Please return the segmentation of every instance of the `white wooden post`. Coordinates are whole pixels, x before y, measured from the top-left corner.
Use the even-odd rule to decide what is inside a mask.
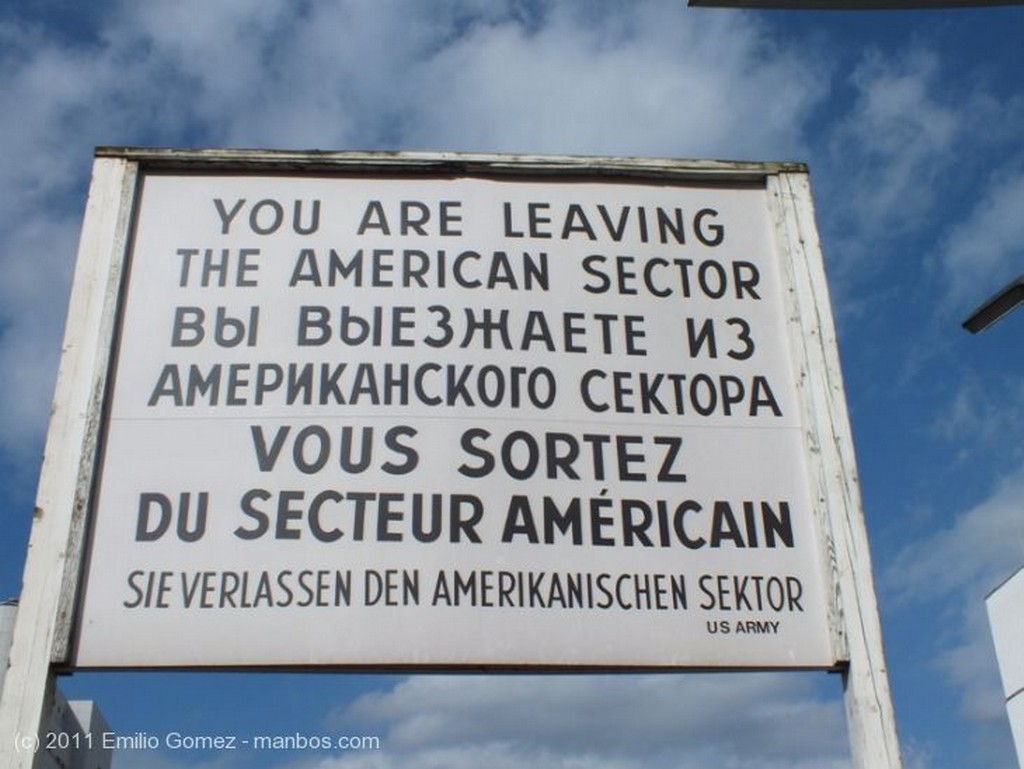
[[[42,468],[7,676],[0,702],[0,764],[8,769],[30,769],[41,747],[37,738],[42,724],[47,723],[54,692],[53,665],[67,662],[78,575],[82,558],[85,517],[91,490],[95,450],[120,278],[131,197],[134,190],[135,165],[119,159],[101,159],[96,162],[82,229],[75,279],[66,322],[64,346]]]
[[[902,763],[882,641],[882,636],[854,451],[824,270],[807,173],[783,173],[768,178],[768,191],[776,200],[776,227],[785,253],[790,253],[796,315],[802,320],[795,343],[801,347],[805,368],[800,372],[812,397],[809,417],[813,424],[807,438],[819,437],[809,453],[818,459],[811,471],[819,501],[827,510],[828,551],[833,555],[832,575],[837,591],[839,646],[849,664],[843,674],[844,696],[854,769],[901,769]]]

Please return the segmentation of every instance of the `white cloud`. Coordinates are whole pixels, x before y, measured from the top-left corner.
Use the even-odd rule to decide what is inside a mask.
[[[884,581],[887,589],[905,606],[939,612],[948,628],[933,664],[961,694],[959,706],[962,715],[982,728],[989,746],[998,745],[1004,756],[1008,752],[1005,709],[984,602],[985,596],[1024,563],[1024,519],[1021,515],[1021,501],[1024,497],[1024,467],[1004,479],[991,496],[970,510],[956,517],[952,524],[906,547],[885,570]]]
[[[103,46],[63,47],[34,28],[20,28],[9,24],[0,29],[0,38],[6,46],[0,69],[0,116],[0,138],[6,149],[0,157],[0,183],[7,192],[0,213],[0,351],[0,389],[6,395],[0,403],[0,448],[22,463],[37,456],[51,398],[93,144],[103,137],[112,144],[140,121],[132,102],[132,89],[141,85],[145,77],[119,65],[125,54]]]
[[[818,206],[826,233],[832,285],[840,287],[841,309],[859,304],[868,285],[877,305],[888,292],[904,290],[906,285],[881,284],[879,275],[894,275],[914,264],[920,273],[919,289],[939,298],[944,322],[956,317],[1020,272],[1019,253],[1013,249],[1024,233],[1020,211],[1024,201],[1024,184],[1020,172],[1004,171],[994,176],[981,196],[971,194],[980,174],[997,164],[1013,170],[1020,167],[1019,133],[1024,121],[1024,102],[1017,96],[995,98],[993,85],[958,67],[943,51],[916,43],[902,52],[867,50],[832,95],[841,115],[823,133],[825,150],[814,167]],[[841,107],[846,92],[849,88],[850,104]]]
[[[1017,466],[1024,458],[1024,446],[1006,437],[1024,433],[1024,380],[1011,374],[999,375],[992,373],[982,376],[972,372],[962,376],[947,408],[943,409],[935,422],[932,432],[945,440],[953,442],[958,448],[956,460],[960,467],[969,462],[983,462],[990,467]]]
[[[210,759],[197,760],[185,751],[179,751],[185,754],[174,756],[155,749],[142,749],[138,750],[114,750],[112,760],[112,769],[233,769],[244,766],[243,762],[231,753],[223,753]]]
[[[197,1],[178,4],[132,4],[117,28],[117,41],[129,40],[146,51],[143,62],[153,73],[169,74],[186,85],[189,99],[179,101],[215,140],[232,145],[352,148],[379,146],[443,149],[775,158],[799,150],[801,120],[826,88],[806,55],[787,54],[771,44],[767,31],[745,16],[696,15],[667,0],[648,0],[627,6],[559,0],[531,12],[516,2],[373,3],[343,2],[305,5],[262,3],[258,11],[225,2],[212,10]]]
[[[811,61],[773,48],[766,31],[747,17],[687,15],[680,6],[657,2],[604,6],[600,13],[586,17],[578,3],[560,2],[539,31],[514,23],[476,26],[439,53],[417,74],[415,98],[416,139],[431,146],[528,151],[770,159],[789,159],[801,150],[800,127],[824,88]]]
[[[420,676],[406,679],[390,690],[367,694],[330,718],[331,728],[383,732],[381,754],[352,754],[311,765],[319,767],[456,767],[485,765],[514,768],[531,766],[674,767],[685,769],[732,767],[789,767],[831,769],[850,765],[837,680],[817,674],[753,674],[610,676]],[[817,691],[822,682],[834,684],[832,700]]]
[[[1020,513],[1020,501],[1024,496],[1024,467],[1015,474],[1003,480],[990,497],[964,514],[958,516],[949,527],[940,529],[905,548],[885,574],[891,590],[900,600],[919,602],[932,601],[960,591],[969,590],[982,597],[1024,561],[1024,518]]]
[[[18,118],[0,122],[0,186],[9,191],[0,218],[0,334],[1,450],[37,457],[49,405],[89,162],[94,144],[186,144],[333,148],[410,148],[768,158],[799,152],[803,122],[825,87],[805,53],[781,52],[751,16],[694,14],[671,0],[647,0],[626,6],[565,0],[544,5],[456,0],[412,4],[396,2],[264,3],[181,1],[113,4],[93,39],[70,45],[42,29],[8,22],[0,26],[0,113]]]
[[[954,149],[964,135],[969,110],[963,109],[962,96],[944,91],[940,58],[931,52],[916,48],[900,56],[884,56],[876,51],[867,52],[848,78],[855,95],[849,110],[828,134],[830,163],[829,196],[837,220],[857,248],[860,259],[869,253],[877,254],[879,241],[914,230],[932,213],[937,191],[936,182],[956,161]]]
[[[963,221],[951,230],[945,243],[941,259],[948,287],[948,303],[960,310],[968,311],[1013,279],[1024,273],[1021,256],[1021,246],[1024,238],[1024,172],[997,176]]]
[[[5,393],[0,405],[0,419],[5,427],[0,433],[0,449],[6,449],[19,459],[37,456],[41,432],[45,424],[52,394],[52,384],[59,354],[59,340],[65,314],[70,268],[69,254],[74,254],[79,223],[70,216],[44,212],[35,217],[11,224],[0,240],[0,268],[4,276],[0,286],[0,388]]]
[[[934,667],[953,684],[960,693],[958,708],[961,715],[975,726],[975,749],[980,756],[989,758],[989,765],[998,766],[1014,753],[1011,741],[1004,697],[983,597],[969,591],[962,598],[955,620],[956,636],[934,661]]]

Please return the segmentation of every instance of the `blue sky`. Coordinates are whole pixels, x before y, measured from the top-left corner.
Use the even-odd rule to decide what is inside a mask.
[[[557,153],[743,160],[798,160],[809,165],[836,318],[904,760],[913,769],[1015,766],[984,606],[985,595],[1024,562],[1024,381],[1020,352],[1024,311],[973,338],[959,324],[979,301],[1024,271],[1024,84],[1024,8],[868,13],[743,12],[687,8],[682,1],[423,0],[419,2],[93,2],[13,0],[0,7],[0,169],[0,440],[0,598],[17,595],[93,147],[97,145]],[[118,766],[156,769],[464,767],[787,767],[832,769],[849,765],[839,681],[824,674],[514,677],[131,674],[79,674],[61,683],[70,696],[96,699],[118,732],[379,734],[382,750],[345,754],[148,751],[121,757]]]

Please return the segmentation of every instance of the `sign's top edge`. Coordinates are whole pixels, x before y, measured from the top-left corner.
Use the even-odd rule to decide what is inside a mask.
[[[116,158],[156,168],[219,170],[230,168],[236,170],[381,171],[453,174],[469,173],[518,174],[646,175],[687,176],[755,180],[782,173],[808,173],[807,164],[799,162],[760,162],[631,157],[497,153],[348,151],[237,149],[187,149],[120,147],[102,146],[95,149],[95,158]]]

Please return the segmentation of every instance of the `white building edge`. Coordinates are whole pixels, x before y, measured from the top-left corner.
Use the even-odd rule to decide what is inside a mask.
[[[104,747],[104,735],[110,733],[110,729],[103,715],[93,701],[68,701],[58,689],[55,693],[55,704],[49,723],[42,731],[33,769],[110,769],[113,751]],[[17,601],[10,600],[0,603],[0,689],[1,693],[6,674],[17,612]]]
[[[1024,568],[1023,566],[986,597],[986,605],[1006,702],[1006,707],[1018,759],[1018,765],[1024,765],[1024,652],[1024,586]]]

